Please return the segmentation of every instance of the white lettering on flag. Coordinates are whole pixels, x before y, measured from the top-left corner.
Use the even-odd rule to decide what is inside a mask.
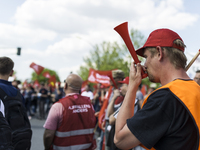
[[[88,81],[93,82],[95,82],[94,72],[92,71],[90,76],[88,77]]]
[[[36,70],[39,70],[39,67],[36,65],[35,65],[32,67]]]

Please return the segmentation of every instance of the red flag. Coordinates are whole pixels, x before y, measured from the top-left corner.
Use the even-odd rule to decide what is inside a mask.
[[[81,92],[85,91],[86,85],[88,84],[88,80],[84,80],[86,81],[83,81],[81,89]]]
[[[40,85],[38,81],[39,80],[35,80],[33,84],[34,89],[35,87],[39,87]]]
[[[23,88],[24,88],[28,87],[28,83],[26,79],[23,84]]]
[[[102,127],[102,125],[105,120],[105,114],[106,112],[105,111],[108,105],[108,102],[112,92],[112,88],[113,88],[111,85],[106,95],[107,97],[106,96],[103,102],[103,105],[100,110],[98,118],[99,121],[98,122],[99,127],[103,130]]]
[[[51,76],[49,72],[47,71],[45,71],[45,73],[44,71],[42,75],[46,78],[51,78]]]
[[[54,75],[53,75],[49,78],[49,82],[52,87],[55,87],[56,80],[56,76]]]
[[[116,84],[112,75],[112,71],[111,70],[108,74],[108,75],[110,79],[113,83],[114,87],[117,89],[118,88]]]
[[[143,85],[141,89],[142,94],[145,95],[146,95],[146,85]]]
[[[97,88],[97,84],[93,85],[93,87],[94,91],[93,89],[93,95],[95,95],[96,94],[98,89]]]
[[[36,64],[33,62],[30,64],[30,68],[33,68],[38,75],[44,70],[44,67],[41,66]]]
[[[110,79],[108,75],[111,73],[110,69],[109,71],[103,71],[95,70],[91,68],[90,68],[89,72],[88,81],[94,83],[101,83],[102,85],[109,86],[110,84]]]

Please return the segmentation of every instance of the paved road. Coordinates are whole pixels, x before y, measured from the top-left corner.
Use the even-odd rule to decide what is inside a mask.
[[[43,141],[43,136],[44,130],[43,126],[45,122],[45,120],[41,120],[37,119],[34,117],[30,120],[32,131],[33,131],[32,140],[31,150],[44,150]],[[98,149],[97,147],[96,150]]]
[[[43,125],[45,121],[46,120],[39,120],[35,118],[32,118],[30,121],[32,130],[33,132],[32,139],[32,143],[31,150],[44,150],[43,141],[43,136],[44,130]]]

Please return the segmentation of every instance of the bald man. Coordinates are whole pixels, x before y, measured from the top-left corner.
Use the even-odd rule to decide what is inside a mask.
[[[81,77],[75,74],[70,74],[65,81],[64,89],[66,96],[54,104],[51,108],[48,116],[46,121],[44,125],[45,130],[44,133],[44,144],[45,150],[50,150],[69,149],[73,150],[82,149],[90,149],[92,150],[96,148],[96,142],[94,137],[94,133],[93,131],[95,127],[96,119],[94,115],[94,110],[89,97],[82,96],[78,93],[81,89],[82,83],[83,81]]]

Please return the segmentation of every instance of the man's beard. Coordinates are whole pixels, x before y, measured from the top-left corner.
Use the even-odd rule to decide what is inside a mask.
[[[149,81],[154,82],[155,82],[155,79],[153,75],[147,71],[148,76],[149,80]]]
[[[148,73],[149,82],[150,81],[156,83],[160,83],[160,80],[157,78],[156,80],[155,76],[154,76],[150,73]]]

